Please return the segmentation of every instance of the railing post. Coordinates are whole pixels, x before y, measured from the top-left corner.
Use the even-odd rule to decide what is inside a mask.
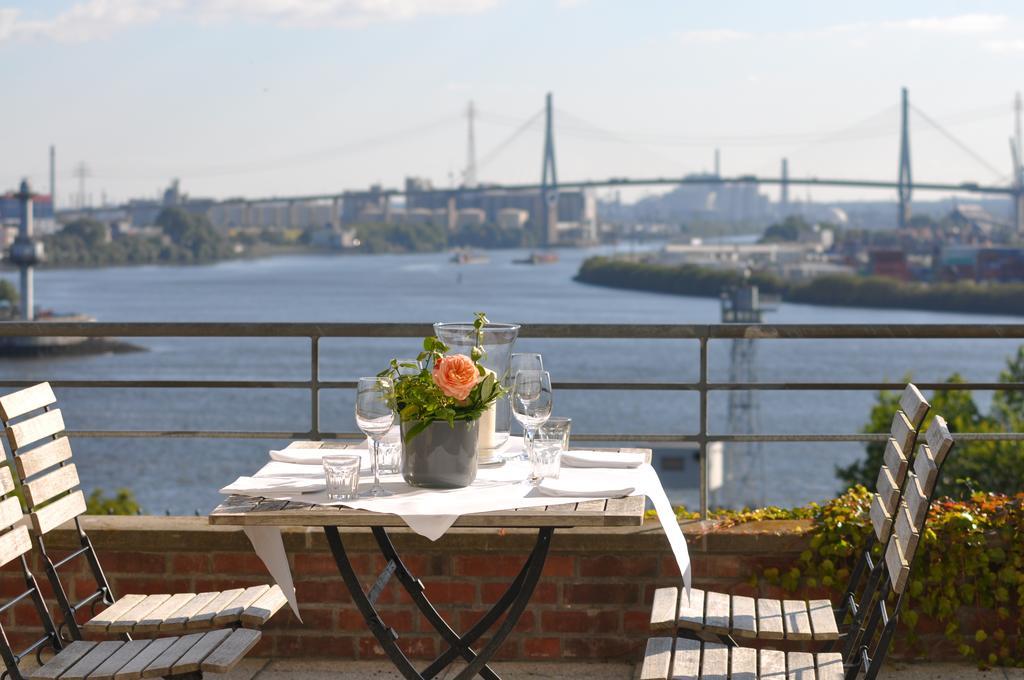
[[[699,458],[700,518],[707,521],[709,512],[708,501],[708,449],[707,445],[708,429],[708,334],[706,333],[700,337],[700,360],[698,390],[699,394],[699,427],[698,436]]]
[[[314,440],[320,440],[320,427],[319,418],[320,414],[319,403],[319,336],[311,335],[311,379],[310,386],[311,408],[311,438]]]

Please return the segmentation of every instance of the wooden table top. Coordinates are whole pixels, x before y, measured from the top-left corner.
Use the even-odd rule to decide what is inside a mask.
[[[330,506],[264,499],[235,495],[227,498],[210,513],[209,522],[214,525],[301,527],[339,526],[344,527],[403,527],[407,524],[397,515]],[[629,497],[576,503],[568,502],[540,507],[505,510],[461,515],[453,527],[501,527],[508,528],[641,526],[646,502],[644,496]],[[355,445],[342,442],[307,442],[292,442],[288,448],[320,448],[343,449]],[[651,457],[650,449],[616,449],[617,452],[644,452],[649,463]]]

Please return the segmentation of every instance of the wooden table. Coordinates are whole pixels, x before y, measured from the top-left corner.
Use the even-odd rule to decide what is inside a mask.
[[[546,506],[462,515],[455,523],[455,527],[496,528],[537,528],[538,532],[535,545],[518,574],[502,596],[474,626],[459,636],[426,598],[424,585],[404,565],[387,533],[388,527],[406,527],[405,523],[399,516],[352,509],[234,496],[227,499],[210,513],[209,522],[218,525],[296,527],[322,527],[342,577],[367,625],[400,673],[410,680],[433,678],[460,657],[469,665],[455,677],[461,680],[477,675],[490,680],[501,680],[487,664],[513,629],[525,609],[539,580],[555,528],[588,527],[638,526],[643,522],[645,499],[641,496],[576,503],[571,502]],[[448,649],[421,671],[416,670],[397,644],[398,633],[384,623],[375,608],[375,602],[392,576],[396,577],[420,610],[448,645]],[[360,583],[345,549],[339,527],[370,527],[386,563],[385,568],[367,592]],[[352,445],[343,443],[295,442],[288,448],[320,448],[343,449]],[[505,614],[505,618],[479,653],[471,647]],[[644,452],[650,462],[650,450],[618,449],[623,452]]]

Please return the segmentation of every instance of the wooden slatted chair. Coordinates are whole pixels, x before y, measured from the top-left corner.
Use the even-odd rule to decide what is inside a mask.
[[[758,598],[692,589],[688,603],[677,587],[658,588],[654,596],[650,624],[652,631],[677,630],[678,634],[696,639],[733,644],[740,638],[754,638],[775,643],[817,641],[830,647],[842,637],[845,630],[856,625],[859,611],[857,602],[869,596],[870,575],[881,570],[871,559],[870,554],[876,542],[884,542],[888,537],[900,498],[901,488],[909,467],[906,452],[912,452],[918,433],[930,406],[916,386],[908,384],[901,395],[900,406],[893,419],[872,505],[871,518],[875,528],[875,535],[863,554],[851,576],[848,588],[837,608],[827,599],[786,599]]]
[[[0,415],[13,456],[13,462],[31,518],[31,525],[41,551],[41,560],[63,614],[63,626],[74,640],[82,640],[82,632],[140,635],[234,627],[259,628],[287,602],[280,587],[266,585],[217,592],[145,595],[131,594],[115,599],[95,551],[79,519],[86,507],[71,449],[60,410],[53,407],[57,399],[47,382],[0,397]],[[97,586],[97,590],[78,602],[70,602],[58,571],[78,557],[86,559]],[[56,527],[74,521],[81,547],[56,562],[46,552],[45,535]],[[81,624],[76,615],[87,607],[93,607],[101,602],[111,606]]]
[[[227,672],[234,668],[262,636],[259,631],[244,628],[217,630],[151,640],[93,642],[75,641],[65,645],[47,608],[37,582],[30,570],[25,556],[34,549],[10,469],[2,465],[0,474],[0,567],[19,559],[26,586],[26,590],[0,605],[1,614],[23,600],[31,600],[44,634],[19,653],[11,647],[8,636],[0,623],[0,654],[6,667],[5,676],[14,680],[126,680],[145,677],[163,677],[189,680],[202,678],[203,672]],[[46,652],[56,653],[49,661],[41,662]],[[36,657],[36,666],[27,660]]]
[[[908,583],[915,554],[926,523],[929,509],[941,467],[954,443],[944,420],[936,415],[903,485],[903,498],[895,511],[896,519],[885,543],[883,569],[877,572],[878,585],[870,599],[861,600],[861,609],[871,611],[867,617],[859,617],[855,628],[849,631],[847,638],[850,642],[842,653],[833,651],[815,653],[735,646],[685,637],[678,631],[671,637],[649,638],[639,676],[640,680],[696,680],[700,678],[743,680],[798,678],[810,680],[875,680],[879,674],[896,628],[904,591]]]

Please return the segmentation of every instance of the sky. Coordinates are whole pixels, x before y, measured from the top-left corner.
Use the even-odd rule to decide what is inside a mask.
[[[485,182],[539,182],[542,168],[544,96],[552,92],[559,180],[670,176],[712,170],[715,148],[720,149],[723,175],[778,175],[781,158],[788,157],[791,176],[896,179],[898,167],[900,87],[910,90],[913,175],[917,181],[1008,183],[1012,168],[1008,141],[1013,132],[1013,98],[1024,86],[1024,4],[1018,2],[913,0],[842,3],[796,0],[667,1],[569,0],[0,0],[0,71],[6,95],[0,100],[0,192],[27,177],[39,191],[48,192],[48,148],[58,149],[58,203],[69,204],[79,195],[78,165],[86,167],[85,196],[90,203],[154,196],[176,177],[191,196],[228,197],[315,194],[401,183],[406,176],[424,177],[443,187],[460,182],[467,164],[467,105],[474,101],[478,178]],[[888,193],[816,189],[811,199],[891,198]]]

